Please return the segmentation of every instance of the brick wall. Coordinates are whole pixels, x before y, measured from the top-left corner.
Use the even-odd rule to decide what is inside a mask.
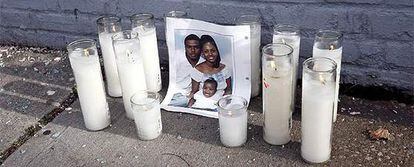
[[[342,77],[342,83],[348,83],[366,86],[381,86],[395,88],[412,95],[414,94],[414,0],[283,0],[194,0],[190,1],[178,0],[52,0],[0,0],[0,44],[19,44],[33,46],[45,46],[55,48],[64,48],[68,42],[84,37],[97,38],[95,21],[98,16],[105,14],[114,14],[123,18],[124,28],[128,28],[128,17],[134,13],[149,12],[155,15],[161,58],[161,63],[167,63],[167,58],[164,31],[163,14],[172,10],[182,10],[188,12],[191,17],[212,22],[225,24],[234,23],[234,18],[241,14],[259,14],[263,20],[262,44],[270,43],[271,39],[272,25],[279,23],[293,24],[300,26],[302,31],[301,56],[302,61],[311,55],[313,39],[316,29],[340,29],[344,34],[344,43]]]

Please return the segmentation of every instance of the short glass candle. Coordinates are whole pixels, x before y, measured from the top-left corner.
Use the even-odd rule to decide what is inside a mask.
[[[134,94],[131,98],[131,103],[133,111],[134,119],[136,126],[139,139],[144,140],[151,140],[156,138],[161,135],[162,131],[162,124],[160,107],[160,103],[159,94],[155,92],[139,91]]]
[[[220,131],[220,139],[223,145],[229,147],[237,147],[242,145],[246,142],[247,138],[247,101],[242,97],[231,95],[226,95],[218,101],[218,111]]]

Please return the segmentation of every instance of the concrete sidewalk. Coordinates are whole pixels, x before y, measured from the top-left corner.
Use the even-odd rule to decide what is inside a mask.
[[[249,108],[248,142],[242,147],[236,148],[227,148],[221,145],[219,138],[218,120],[194,115],[162,111],[163,133],[159,138],[151,141],[141,141],[137,139],[135,126],[133,121],[126,118],[121,98],[107,98],[110,105],[112,122],[111,126],[102,131],[92,132],[85,129],[83,122],[78,100],[73,103],[69,99],[74,95],[72,91],[74,80],[67,56],[65,52],[36,48],[27,48],[0,46],[0,121],[1,127],[0,148],[2,152],[1,162],[3,166],[188,166],[309,166],[300,157],[300,116],[297,111],[294,116],[292,133],[293,141],[283,146],[272,146],[264,142],[262,138],[262,109],[260,97],[252,99]],[[320,166],[414,166],[414,106],[392,101],[373,101],[346,96],[340,96],[338,121],[334,124],[332,155],[331,160]],[[366,132],[380,127],[386,127],[395,137],[394,141],[373,141],[368,139]],[[168,73],[163,72],[164,92],[167,85]],[[38,131],[31,135],[31,127],[41,127]],[[49,116],[57,112],[62,112],[52,120]],[[11,156],[5,157],[7,151],[12,152]],[[12,147],[18,147],[14,152]]]

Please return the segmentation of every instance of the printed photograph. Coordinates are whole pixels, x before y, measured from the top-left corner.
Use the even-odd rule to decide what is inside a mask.
[[[171,30],[173,35],[167,37],[167,43],[169,50],[170,72],[170,83],[166,98],[163,102],[164,109],[181,112],[185,112],[213,117],[217,116],[217,103],[220,98],[226,95],[234,93],[235,86],[239,84],[235,79],[234,75],[237,75],[234,66],[244,67],[240,64],[236,64],[235,58],[243,60],[243,56],[236,56],[235,49],[235,44],[236,38],[234,34],[227,34],[222,31],[215,31],[212,29],[200,28],[205,26],[200,25],[199,28],[174,28],[168,27],[167,30]],[[178,19],[181,21],[191,22],[196,21],[191,19]],[[244,66],[247,70],[249,66]],[[243,69],[237,72],[243,72]],[[250,90],[250,87],[245,88]]]

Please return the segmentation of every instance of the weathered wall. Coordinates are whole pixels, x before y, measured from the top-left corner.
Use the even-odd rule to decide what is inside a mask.
[[[234,18],[242,14],[259,14],[263,20],[262,44],[270,43],[271,39],[272,25],[279,23],[293,24],[301,27],[302,32],[301,55],[302,60],[310,56],[315,31],[319,29],[340,29],[344,34],[344,49],[343,53],[342,82],[363,85],[393,87],[414,95],[414,7],[413,0],[277,0],[195,0],[189,1],[179,0],[45,0],[0,0],[0,44],[20,44],[32,46],[45,46],[55,48],[63,48],[69,42],[82,37],[97,38],[95,21],[98,16],[105,14],[114,14],[123,18],[124,26],[128,28],[128,16],[136,13],[149,12],[155,14],[162,63],[166,63],[168,59],[165,42],[163,17],[164,13],[173,10],[182,10],[188,12],[190,17],[217,23],[228,24],[234,23]]]

